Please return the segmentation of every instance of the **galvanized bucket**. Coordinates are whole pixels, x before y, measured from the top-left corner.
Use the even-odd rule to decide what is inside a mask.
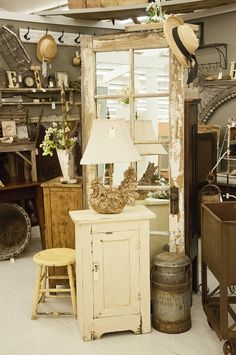
[[[153,260],[153,264],[151,280],[152,288],[152,324],[155,329],[165,333],[173,333],[173,334],[185,332],[191,328],[191,269],[189,257],[178,253],[168,252],[157,255]]]

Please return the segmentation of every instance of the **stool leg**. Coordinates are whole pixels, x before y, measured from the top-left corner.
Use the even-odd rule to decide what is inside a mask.
[[[33,304],[32,309],[32,315],[31,319],[34,320],[37,318],[37,309],[39,301],[40,291],[41,278],[42,272],[42,265],[38,265],[37,271],[36,282],[34,294]]]
[[[72,265],[67,265],[67,269],[69,278],[69,282],[71,295],[72,305],[74,317],[76,318],[77,314],[76,296],[75,286],[73,273],[72,269]]]
[[[47,267],[45,266],[43,266],[42,270],[42,274],[41,289],[46,289],[47,272]],[[41,302],[45,303],[43,302],[45,302],[46,291],[42,291],[42,298]]]

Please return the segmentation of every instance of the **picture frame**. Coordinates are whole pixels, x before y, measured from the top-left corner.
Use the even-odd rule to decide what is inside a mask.
[[[56,75],[56,83],[58,88],[61,88],[62,86],[63,81],[64,83],[64,87],[67,88],[69,87],[69,76],[68,72],[64,71],[60,71],[55,73]]]
[[[18,124],[16,128],[18,139],[27,139],[29,138],[28,134],[28,130],[27,125],[21,124],[19,126]]]
[[[17,135],[16,130],[16,122],[14,121],[2,121],[2,133],[3,137],[13,137]]]

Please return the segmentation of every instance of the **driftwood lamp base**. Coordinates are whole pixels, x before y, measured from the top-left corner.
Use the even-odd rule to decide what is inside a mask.
[[[137,187],[136,174],[135,170],[130,167],[124,172],[124,178],[120,185],[116,188],[112,188],[111,186],[107,187],[102,184],[98,178],[94,179],[92,182],[92,193],[90,197],[90,205],[97,213],[102,214],[118,214],[123,210],[127,203],[132,203],[137,195],[136,190]]]

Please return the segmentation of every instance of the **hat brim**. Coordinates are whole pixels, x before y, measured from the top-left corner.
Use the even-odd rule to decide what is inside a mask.
[[[50,58],[43,58],[41,54],[41,48],[44,41],[47,40],[51,41],[55,46],[56,44],[56,43],[54,39],[51,35],[43,35],[45,36],[41,37],[37,44],[36,53],[37,51],[37,57],[41,63],[42,62],[45,61],[49,63],[54,59],[57,53],[57,51],[55,51],[55,55]]]
[[[177,59],[179,63],[185,67],[185,68],[189,68],[190,67],[190,63],[188,59],[184,56],[176,44],[174,39],[173,36],[172,30],[176,27],[184,24],[184,21],[180,18],[176,16],[169,16],[165,22],[164,23],[163,29],[167,43],[169,44],[171,50]]]

